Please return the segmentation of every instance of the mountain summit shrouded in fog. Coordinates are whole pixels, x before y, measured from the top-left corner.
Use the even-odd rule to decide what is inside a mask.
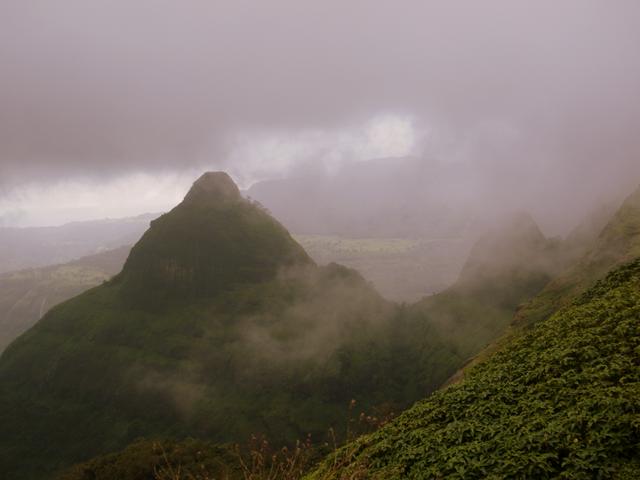
[[[242,197],[236,185],[225,172],[205,173],[196,181],[181,203],[170,212],[151,222],[151,226],[132,250],[122,272],[114,281],[123,285],[123,290],[134,302],[147,301],[149,305],[157,305],[158,301],[173,299],[186,300],[197,297],[211,297],[242,284],[258,283],[273,279],[281,268],[311,263],[311,259],[280,224],[260,208]]]

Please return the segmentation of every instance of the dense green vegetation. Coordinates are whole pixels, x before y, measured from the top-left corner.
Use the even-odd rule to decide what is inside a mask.
[[[264,282],[274,278],[280,268],[313,263],[311,259],[278,222],[256,205],[243,199],[233,181],[224,173],[209,173],[197,180],[183,202],[168,213],[153,221],[149,229],[132,249],[122,272],[113,282],[122,285],[121,293],[130,305],[146,309],[156,308],[177,302],[184,303],[193,299],[212,297],[240,285]]]
[[[533,327],[528,333],[514,340],[484,363],[473,368],[464,381],[439,392],[419,403],[383,429],[344,448],[339,453],[349,464],[330,478],[341,478],[350,473],[360,472],[368,478],[461,478],[636,478],[640,463],[640,259],[613,272],[581,296],[571,305]],[[324,474],[336,460],[330,458],[311,478],[325,478]]]

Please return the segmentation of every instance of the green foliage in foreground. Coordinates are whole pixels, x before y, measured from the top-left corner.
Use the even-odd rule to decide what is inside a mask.
[[[366,471],[367,478],[452,479],[499,478],[638,478],[640,453],[640,260],[613,272],[573,303],[512,342],[484,363],[472,369],[464,381],[437,393],[412,408],[383,429],[339,451],[339,463],[347,460],[347,466],[332,474],[328,478],[348,478],[349,473]],[[330,458],[310,479],[324,478],[336,460]]]

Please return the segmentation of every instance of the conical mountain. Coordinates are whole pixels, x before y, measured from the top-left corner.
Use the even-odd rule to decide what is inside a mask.
[[[188,301],[196,297],[211,297],[242,284],[254,283],[272,279],[281,267],[309,264],[313,262],[300,245],[295,242],[283,226],[257,205],[243,198],[233,180],[225,172],[210,172],[204,174],[195,182],[182,203],[166,214],[151,222],[151,226],[132,250],[122,272],[114,281],[122,283],[127,300],[141,306],[157,306],[171,300]]]
[[[358,321],[362,317],[376,318],[376,311],[384,311],[386,304],[356,273],[340,267],[319,268],[274,218],[258,205],[243,198],[227,173],[207,173],[196,181],[182,203],[155,221],[130,253],[122,271],[111,280],[51,309],[37,324],[13,342],[0,356],[0,470],[5,478],[47,478],[57,467],[123,446],[140,435],[200,435],[218,440],[241,440],[256,425],[281,431],[285,429],[255,418],[265,406],[258,398],[250,408],[244,402],[261,391],[255,378],[285,361],[288,346],[304,341],[300,332],[325,333],[328,342],[340,333],[340,322]],[[307,298],[318,298],[317,302],[336,303],[341,291],[356,293],[361,297],[351,299],[355,314],[344,306],[333,309],[335,326],[305,303]],[[287,335],[292,344],[273,339],[271,329]],[[269,359],[270,347],[285,351]],[[250,390],[245,397],[239,393],[242,387]],[[292,315],[299,307],[306,315]]]
[[[553,247],[553,243],[545,237],[531,215],[525,212],[519,212],[509,216],[485,233],[474,245],[462,270],[457,283],[458,287],[476,285],[487,279],[495,280],[499,277],[514,275],[515,271],[534,271],[547,272],[552,269],[551,251]]]

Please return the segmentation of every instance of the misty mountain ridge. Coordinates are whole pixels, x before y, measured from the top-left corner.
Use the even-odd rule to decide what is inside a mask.
[[[431,324],[466,362],[503,333],[510,324],[517,309],[525,302],[536,295],[551,280],[558,270],[558,259],[562,256],[557,239],[546,239],[531,216],[525,213],[517,213],[508,216],[480,237],[472,248],[456,282],[440,293],[429,296],[409,307],[410,311],[428,318]]]
[[[122,272],[114,279],[114,283],[122,283],[123,292],[136,302],[146,297],[149,305],[157,305],[158,300],[180,299],[186,300],[198,297],[212,297],[224,290],[246,283],[256,283],[273,279],[280,268],[314,263],[278,222],[256,205],[242,197],[236,185],[225,172],[209,172],[200,177],[186,195],[183,202],[168,213],[151,222],[150,227],[131,251]]]
[[[626,198],[622,204],[605,223],[601,217],[595,221],[595,225],[605,225],[595,237],[592,233],[585,237],[591,241],[575,241],[576,236],[569,236],[565,244],[564,256],[572,259],[579,255],[578,259],[569,265],[560,263],[564,268],[542,291],[519,311],[513,323],[519,326],[525,326],[533,324],[549,315],[559,308],[567,304],[609,271],[640,256],[640,186]],[[587,218],[587,226],[578,228],[583,231],[594,230],[589,224],[594,220]]]
[[[547,271],[550,276],[557,267],[554,263],[551,250],[557,246],[560,241],[546,238],[535,221],[528,212],[516,212],[501,219],[499,223],[480,236],[470,252],[469,257],[461,271],[458,283],[478,282],[483,274],[492,277],[511,274],[512,270],[526,266],[529,270]]]

